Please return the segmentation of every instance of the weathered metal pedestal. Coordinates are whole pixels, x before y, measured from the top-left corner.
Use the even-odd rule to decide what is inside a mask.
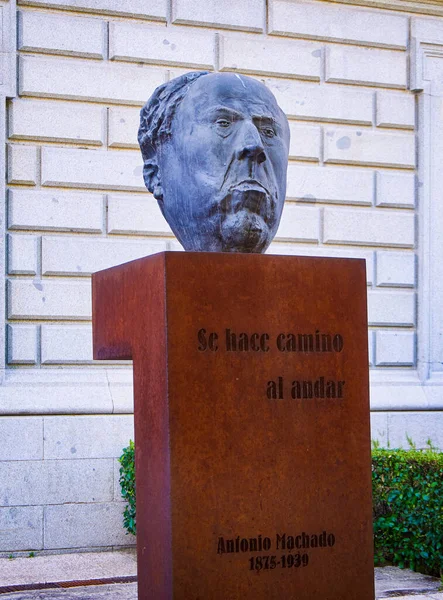
[[[370,449],[365,266],[360,260],[207,253],[162,253],[97,273],[93,278],[94,358],[99,359],[133,359],[134,367],[138,572],[139,600],[374,600],[373,575]]]

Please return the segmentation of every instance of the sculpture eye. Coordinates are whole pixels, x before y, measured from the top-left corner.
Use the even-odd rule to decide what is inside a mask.
[[[227,119],[223,118],[219,118],[216,122],[218,126],[219,126],[223,128],[227,128],[230,126],[231,122]]]
[[[261,128],[262,133],[266,136],[271,138],[275,136],[276,135],[274,130],[273,128],[269,126],[266,126]]]

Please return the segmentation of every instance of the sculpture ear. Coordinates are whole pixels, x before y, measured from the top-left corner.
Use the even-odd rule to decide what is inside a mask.
[[[155,160],[149,159],[144,162],[143,175],[145,184],[148,190],[153,194],[157,201],[162,202],[163,200],[163,188],[162,190],[159,168]]]

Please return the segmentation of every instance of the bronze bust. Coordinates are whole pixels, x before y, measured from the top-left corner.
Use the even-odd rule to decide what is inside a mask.
[[[290,134],[287,120],[272,94],[266,86],[252,78],[232,73],[191,72],[176,78],[157,88],[142,110],[138,137],[144,161],[144,178],[146,186],[156,198],[164,216],[185,250],[225,252],[264,252],[275,236],[280,220],[286,194],[286,176]]]

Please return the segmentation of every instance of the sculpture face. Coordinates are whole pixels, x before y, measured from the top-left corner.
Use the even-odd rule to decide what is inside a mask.
[[[170,137],[157,146],[158,175],[163,198],[159,202],[162,212],[179,240],[187,251],[264,252],[272,240],[278,228],[285,198],[289,135],[287,120],[270,91],[262,84],[250,78],[230,73],[204,75],[196,80],[178,105],[172,121]]]

